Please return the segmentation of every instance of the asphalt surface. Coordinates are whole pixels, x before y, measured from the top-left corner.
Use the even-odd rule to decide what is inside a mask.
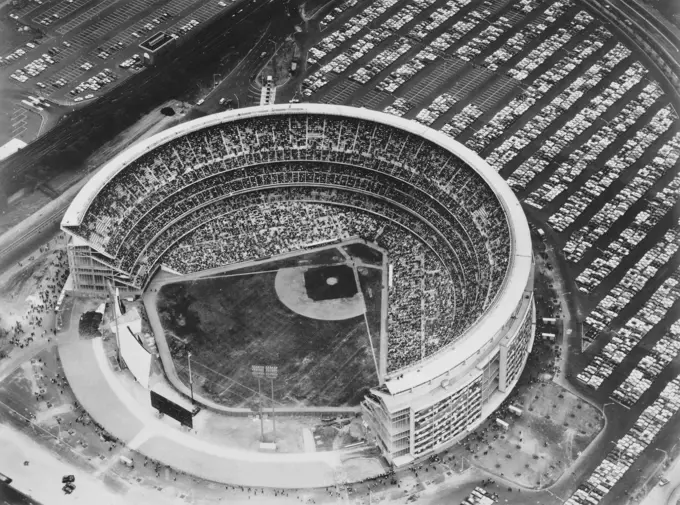
[[[583,479],[602,458],[609,450],[611,441],[615,440],[625,433],[630,426],[631,420],[634,420],[641,411],[642,407],[657,395],[660,389],[676,374],[680,371],[678,360],[676,360],[663,375],[658,378],[653,388],[649,390],[639,403],[639,407],[635,406],[631,411],[622,408],[615,404],[611,404],[606,407],[606,414],[609,422],[607,428],[607,434],[599,440],[593,446],[593,457],[582,464],[578,470],[578,475],[574,474],[568,477],[568,482],[565,482],[563,486],[559,486],[552,490],[561,496],[566,497],[566,493],[575,486],[578,481]],[[616,376],[601,389],[601,391],[595,392],[576,383],[574,387],[587,397],[597,398],[597,403],[601,404],[608,401],[608,396],[611,391],[627,372],[638,362],[644,349],[638,349],[633,352],[615,372]],[[256,68],[257,64],[237,66],[241,63],[237,63],[234,76],[239,79],[239,83],[245,83],[246,85],[250,82],[251,74],[251,70]],[[621,489],[615,489],[607,499],[610,503],[621,503],[625,501],[625,497],[621,491],[623,491],[623,485],[627,487],[634,483],[634,479],[624,479],[628,482],[621,482]],[[624,271],[633,263],[635,258],[632,254],[620,269],[610,275],[608,282],[612,283],[619,280]],[[607,341],[602,337],[587,353],[578,357],[578,362],[583,363],[590,360],[591,354],[595,352]],[[649,233],[647,241],[635,250],[641,253],[647,249],[647,243],[651,244],[657,240],[658,237],[656,228]],[[646,336],[642,345],[646,348],[650,347],[659,336],[660,330],[652,330],[648,336]],[[668,424],[668,436],[662,435],[658,440],[660,447],[668,447],[671,430],[674,434],[676,427]],[[211,100],[217,100],[219,96],[227,96],[229,89],[220,87],[210,96]],[[447,116],[451,116],[458,110],[464,106],[467,100],[462,100]],[[635,214],[632,209],[624,219],[619,220],[617,227],[622,227],[627,218]],[[612,236],[617,236],[613,233],[604,236],[599,244],[601,245],[610,240]],[[639,295],[634,305],[642,301],[650,294],[646,292]],[[605,284],[597,295],[600,296],[608,291],[610,286]],[[328,84],[326,93],[330,92],[338,82]],[[574,371],[580,368],[579,363],[572,367],[570,363],[570,369]],[[592,205],[587,214],[593,213],[596,208]],[[589,218],[588,215],[584,215],[579,222],[580,223]],[[522,123],[518,123],[512,127],[516,129],[520,127]],[[485,121],[484,116],[479,119],[480,123]],[[656,464],[654,458],[649,458],[653,464]],[[503,137],[504,139],[510,133],[510,129]],[[626,372],[625,374],[619,376],[619,371]],[[384,71],[388,73],[393,69],[391,68]],[[404,56],[404,59],[409,57],[410,53]],[[661,274],[655,278],[658,280],[662,275]],[[468,131],[466,136],[470,136],[470,131]],[[556,90],[550,92],[554,95]],[[537,180],[536,184],[543,181]],[[670,221],[664,225],[670,225]],[[594,254],[595,248],[593,248],[592,254]],[[569,190],[565,195],[571,193]],[[650,463],[646,460],[644,464]],[[348,40],[347,44],[352,44]],[[552,129],[547,133],[552,133]],[[256,43],[259,44],[258,38]],[[261,31],[257,35],[261,35]]]
[[[0,505],[40,505],[40,503],[34,500],[15,489],[10,485],[0,482]]]
[[[145,398],[144,404],[122,385],[108,365],[101,339],[81,340],[67,332],[59,335],[59,353],[67,379],[80,404],[98,424],[129,447],[150,458],[181,471],[210,481],[245,486],[284,488],[314,488],[334,485],[340,458],[337,452],[291,453],[262,453],[233,448],[200,438],[191,433],[186,433],[165,424],[154,416],[149,400]],[[198,415],[211,415],[207,410]]]
[[[215,20],[190,36],[167,57],[166,61],[133,76],[98,100],[65,116],[60,124],[10,158],[0,163],[0,187],[4,194],[0,196],[0,208],[7,197],[23,187],[32,187],[61,173],[82,171],[84,159],[124,129],[134,124],[141,116],[169,99],[190,94],[196,80],[211,75],[215,66],[226,57],[228,66],[236,67],[261,39],[263,27],[271,25],[271,36],[280,38],[293,32],[293,25],[298,22],[297,3],[280,0],[254,0],[249,6]]]

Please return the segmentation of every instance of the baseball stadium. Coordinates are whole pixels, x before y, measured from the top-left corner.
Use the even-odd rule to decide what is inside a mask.
[[[168,129],[134,145],[111,160],[88,181],[67,210],[60,227],[68,236],[68,259],[75,293],[97,297],[117,288],[124,297],[152,293],[155,301],[149,315],[159,321],[173,360],[165,362],[185,385],[192,380],[182,365],[188,352],[235,386],[221,388],[212,383],[200,385],[200,396],[233,411],[251,411],[257,403],[251,365],[257,363],[278,367],[279,378],[271,393],[284,409],[352,408],[361,413],[369,435],[390,464],[399,467],[441,451],[473,431],[503,402],[517,382],[533,345],[535,326],[532,246],[528,224],[518,201],[502,178],[476,154],[447,136],[413,121],[363,108],[307,103],[246,108],[207,116]],[[132,373],[137,367],[122,353]]]

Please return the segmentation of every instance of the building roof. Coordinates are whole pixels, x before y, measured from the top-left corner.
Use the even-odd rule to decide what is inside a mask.
[[[174,40],[170,35],[163,31],[159,31],[139,44],[140,48],[151,52],[155,52],[168,43]]]

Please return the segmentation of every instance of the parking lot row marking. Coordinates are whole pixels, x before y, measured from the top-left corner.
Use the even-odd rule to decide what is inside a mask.
[[[41,25],[40,20],[49,19],[53,21],[67,17],[69,15],[93,0],[73,0],[70,2],[67,0],[62,0],[62,1],[48,9],[42,13],[32,18],[32,21]],[[56,18],[53,16],[55,15],[59,16]]]
[[[118,27],[122,23],[132,18],[142,11],[147,9],[150,5],[141,0],[136,0],[130,3],[122,5],[102,19],[87,28],[73,39],[87,45],[100,39],[102,36]],[[157,0],[150,3],[156,3]]]
[[[392,95],[382,91],[372,90],[359,102],[361,105],[371,109],[379,108],[381,104],[389,99]]]
[[[472,101],[475,105],[485,112],[487,112],[495,107],[500,100],[509,93],[519,87],[519,84],[514,80],[506,78],[502,78],[488,87],[477,97]]]
[[[407,91],[402,97],[406,100],[414,104],[422,101],[429,96],[438,88],[449,80],[462,68],[462,64],[457,61],[446,60],[434,69],[427,79],[420,80],[425,84],[421,86],[416,86]]]
[[[106,2],[103,2],[96,4],[61,26],[55,31],[61,35],[64,35],[84,23],[94,18],[99,14],[112,5],[112,3]]]
[[[347,79],[343,79],[342,82],[321,99],[322,103],[339,104],[343,103],[358,90],[363,86],[358,83]]]

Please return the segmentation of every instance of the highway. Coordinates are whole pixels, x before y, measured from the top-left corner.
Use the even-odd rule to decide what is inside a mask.
[[[268,20],[255,34],[256,38],[241,44],[235,44],[233,54],[229,63],[232,69],[205,98],[205,103],[195,109],[200,115],[219,111],[218,101],[222,97],[236,97],[236,105],[245,106],[254,104],[249,102],[249,91],[252,76],[258,72],[275,49],[293,29],[294,24],[300,20],[295,17],[295,7],[286,3],[287,15],[280,16],[275,24]],[[63,194],[40,211],[21,223],[23,230],[13,229],[11,233],[0,236],[0,271],[21,259],[59,232],[59,224],[70,202],[88,178],[86,170],[81,170],[82,179]],[[30,166],[25,166],[26,174],[40,166],[41,156],[39,152],[29,152],[33,144],[20,153],[24,157],[14,157],[9,166],[20,166],[34,159],[38,160]],[[77,125],[63,124],[46,134],[48,140],[54,136],[54,143],[59,144],[69,138],[68,127],[77,132],[88,125],[84,121]],[[97,116],[118,105],[120,96],[107,97],[88,106],[94,108],[92,115]],[[51,177],[51,173],[41,170],[41,178]],[[136,103],[133,96],[127,101]],[[94,107],[101,101],[101,108]],[[0,175],[2,172],[2,164],[0,164]],[[251,28],[253,23],[247,23]],[[88,109],[82,109],[83,113]]]
[[[635,35],[650,37],[656,42],[656,48],[668,66],[677,74],[680,69],[680,57],[679,42],[675,34],[643,9],[632,0],[608,0],[603,4],[588,0],[584,0],[589,5],[605,19],[609,19],[621,28],[627,31],[632,31]],[[652,61],[658,66],[655,55],[649,55]],[[625,20],[625,25],[621,27],[621,19]],[[638,43],[634,41],[635,45],[643,52]],[[677,88],[671,84],[674,88],[678,94]],[[665,40],[666,44],[660,42]],[[661,73],[667,77],[665,72]]]
[[[610,3],[622,6],[624,11],[635,17],[638,22],[642,22],[651,27],[678,53],[680,53],[680,37],[677,36],[676,33],[666,26],[662,21],[657,19],[654,15],[645,9],[643,5],[639,4],[634,0],[610,0]],[[676,53],[676,58],[679,56]]]
[[[280,37],[293,32],[293,13],[297,7],[279,0],[269,2],[255,1],[231,16],[213,20],[170,54],[167,61],[136,74],[99,99],[71,113],[57,126],[8,159],[0,163],[0,186],[7,197],[27,185],[46,181],[59,174],[83,171],[84,160],[106,142],[134,123],[144,114],[170,99],[195,95],[195,82],[201,80],[212,81],[212,72],[218,64],[228,68],[238,65],[262,37],[262,28],[276,18],[277,23],[272,23],[272,34]]]

